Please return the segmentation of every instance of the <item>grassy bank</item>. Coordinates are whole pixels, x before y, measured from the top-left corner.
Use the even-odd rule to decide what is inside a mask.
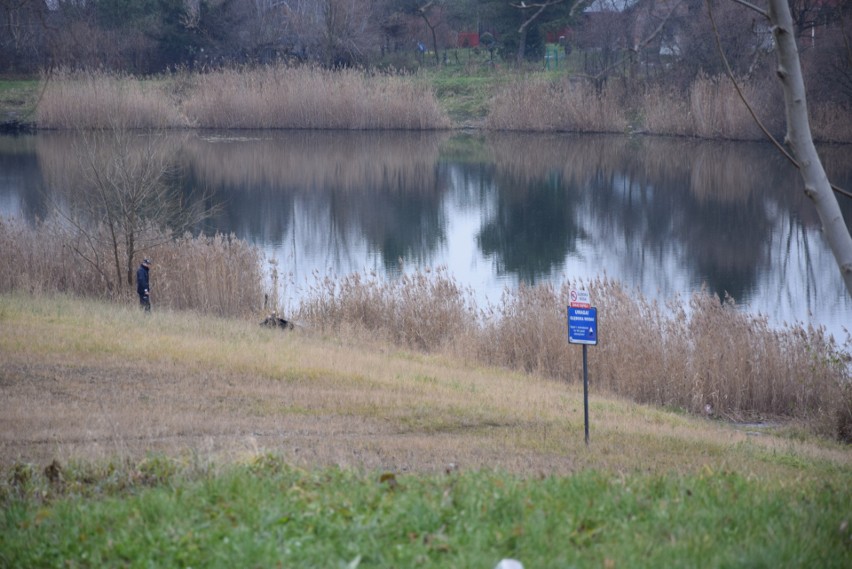
[[[849,376],[852,338],[833,338],[822,329],[793,323],[777,330],[763,317],[742,312],[730,301],[722,302],[714,295],[699,291],[686,300],[676,297],[660,304],[605,278],[521,287],[506,291],[499,303],[479,306],[472,295],[441,267],[407,273],[396,279],[357,274],[340,277],[317,275],[287,316],[327,335],[371,338],[395,347],[426,354],[442,354],[478,365],[493,366],[577,383],[581,362],[579,351],[566,349],[565,310],[571,288],[588,289],[598,308],[602,342],[590,354],[590,363],[597,371],[596,385],[616,395],[698,415],[743,421],[796,420],[825,437],[852,441],[852,393]],[[205,314],[247,317],[260,322],[274,307],[280,292],[265,284],[260,254],[245,243],[232,238],[188,238],[164,243],[146,253],[156,260],[153,281],[154,301],[161,310],[192,310]],[[135,301],[132,291],[124,285],[118,293],[103,286],[102,274],[66,251],[73,239],[61,231],[61,225],[47,223],[34,227],[11,220],[0,224],[0,264],[17,268],[0,278],[0,292],[62,293],[114,300],[131,307]],[[110,250],[87,241],[93,259],[110,259]]]
[[[291,332],[263,329],[255,323],[164,310],[144,317],[134,308],[64,296],[2,295],[0,305],[0,560],[5,567],[114,566],[239,566],[492,567],[503,557],[519,558],[527,567],[764,565],[842,567],[850,560],[849,502],[852,459],[848,447],[813,438],[793,426],[741,426],[640,406],[605,392],[592,366],[591,445],[583,443],[582,391],[579,385],[406,350],[380,340],[303,328]]]
[[[291,451],[293,460],[304,465],[358,465],[395,470],[442,471],[450,462],[468,467],[498,466],[513,471],[569,472],[592,467],[611,471],[694,472],[721,467],[744,473],[758,468],[767,477],[790,475],[808,461],[825,466],[850,458],[845,447],[772,436],[753,437],[725,422],[657,410],[619,399],[599,381],[599,368],[591,362],[594,455],[583,451],[582,384],[466,362],[445,354],[425,355],[356,333],[330,333],[302,326],[292,333],[266,329],[254,322],[163,310],[145,315],[135,308],[67,296],[0,296],[0,348],[4,381],[1,413],[4,459],[101,459],[115,454],[136,457],[149,450],[171,452],[188,446],[233,458],[265,449]],[[788,422],[785,432],[809,440],[805,432]],[[340,440],[324,440],[336,432]]]
[[[599,89],[568,71],[534,71],[470,65],[447,67],[415,74],[367,73],[357,70],[329,71],[316,68],[262,67],[251,69],[226,69],[203,74],[180,72],[146,79],[96,72],[56,72],[46,77],[39,86],[34,82],[18,83],[13,97],[0,97],[0,109],[24,114],[40,128],[99,128],[118,123],[137,128],[428,129],[468,127],[524,131],[644,133],[709,138],[752,140],[764,138],[726,77],[698,77],[686,90],[676,90],[651,83],[628,85],[613,80]],[[746,97],[767,128],[779,135],[783,134],[783,101],[779,86],[770,79],[754,79],[741,85]],[[849,110],[833,104],[810,104],[811,125],[816,141],[850,143]],[[36,106],[35,91],[44,91]]]

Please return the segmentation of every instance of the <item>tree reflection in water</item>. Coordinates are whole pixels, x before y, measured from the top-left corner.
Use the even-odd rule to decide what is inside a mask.
[[[702,287],[780,321],[795,320],[824,324],[837,335],[852,318],[852,301],[846,297],[837,267],[820,234],[818,220],[802,191],[798,174],[768,144],[698,141],[689,139],[555,134],[264,131],[181,134],[175,158],[182,174],[175,182],[187,188],[214,190],[224,208],[200,230],[232,232],[261,246],[291,278],[293,298],[314,272],[342,274],[373,269],[392,278],[405,265],[446,265],[461,284],[475,288],[481,300],[497,301],[503,286],[608,275],[650,296],[686,295]],[[44,191],[59,202],[80,175],[72,158],[73,134],[42,133],[30,137],[0,137],[0,200],[4,213],[33,219],[46,215]],[[845,146],[821,149],[828,174],[838,185],[852,185],[852,160]],[[852,223],[852,202],[840,201],[848,223]]]

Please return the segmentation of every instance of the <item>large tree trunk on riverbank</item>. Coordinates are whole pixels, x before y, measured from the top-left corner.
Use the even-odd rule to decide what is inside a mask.
[[[838,203],[814,145],[809,123],[805,90],[790,11],[786,0],[770,0],[768,14],[776,44],[778,64],[777,73],[784,90],[787,127],[786,140],[799,163],[800,171],[805,187],[805,194],[813,201],[822,224],[825,235],[839,267],[848,292],[852,297],[852,238],[844,220]]]

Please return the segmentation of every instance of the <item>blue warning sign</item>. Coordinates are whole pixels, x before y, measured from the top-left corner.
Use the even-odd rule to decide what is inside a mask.
[[[598,336],[597,329],[597,312],[595,307],[587,308],[569,307],[567,316],[568,324],[568,335],[569,343],[578,344],[596,345]]]

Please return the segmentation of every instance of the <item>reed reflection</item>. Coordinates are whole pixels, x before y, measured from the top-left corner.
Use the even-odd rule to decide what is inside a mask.
[[[463,283],[480,283],[494,299],[504,284],[596,276],[604,273],[648,294],[672,295],[703,287],[774,312],[780,304],[809,313],[852,314],[832,256],[819,236],[819,221],[802,191],[799,175],[769,144],[709,142],[675,138],[543,134],[243,131],[168,135],[185,194],[213,192],[223,207],[201,230],[232,232],[276,253],[287,250],[286,269],[309,275],[314,268],[342,273],[373,267],[395,275],[401,258],[410,265],[454,264]],[[42,133],[30,138],[0,138],[1,199],[20,202],[22,214],[30,219],[47,214],[42,189],[58,202],[78,178],[72,134]],[[840,185],[852,186],[852,156],[844,146],[820,148],[829,176]],[[852,200],[840,199],[848,225],[852,219]]]
[[[440,200],[449,188],[437,164],[440,145],[449,136],[445,133],[350,133],[305,131],[264,133],[253,136],[232,137],[225,135],[197,138],[185,148],[195,182],[214,189],[226,205],[225,214],[211,221],[214,227],[250,237],[255,242],[281,244],[299,232],[301,250],[327,256],[332,266],[344,259],[357,263],[352,257],[362,244],[368,251],[377,254],[386,270],[397,270],[401,258],[427,264],[433,260],[436,249],[445,241],[443,212]]]
[[[0,213],[18,214],[17,212],[30,222],[40,219],[44,219],[49,212],[49,205],[46,199],[46,191],[36,149],[36,137],[31,135],[0,136]]]

